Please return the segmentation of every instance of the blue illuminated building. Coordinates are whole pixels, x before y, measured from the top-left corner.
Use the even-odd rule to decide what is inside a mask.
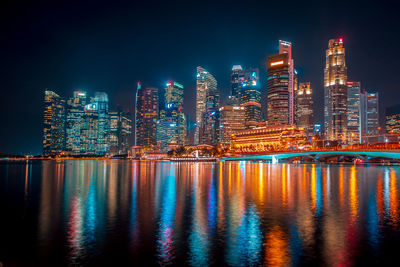
[[[157,144],[159,145],[161,152],[167,152],[171,148],[175,148],[179,146],[183,146],[185,144],[186,132],[186,118],[183,112],[183,99],[184,89],[183,85],[177,82],[168,81],[166,85],[164,96],[164,106],[160,112],[159,119],[157,122]]]

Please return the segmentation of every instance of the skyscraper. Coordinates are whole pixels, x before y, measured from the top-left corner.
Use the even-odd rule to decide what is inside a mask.
[[[61,153],[65,148],[65,100],[53,91],[47,90],[45,91],[44,108],[44,114],[43,137],[43,155],[47,156],[50,155],[55,155]]]
[[[326,135],[327,139],[340,141],[344,143],[347,141],[347,69],[345,61],[345,49],[343,46],[343,38],[333,39],[329,40],[328,48],[326,51],[326,62],[324,74],[324,89],[325,87],[324,96],[324,115],[325,123],[324,121]]]
[[[290,103],[289,96],[290,98],[289,86],[290,62],[288,54],[277,54],[268,57],[268,77],[267,86],[268,90],[267,95],[267,116],[269,125],[286,125],[291,123],[290,118]]]
[[[94,97],[91,100],[89,104],[85,105],[84,109],[83,120],[83,127],[81,128],[80,145],[80,154],[93,155],[105,155],[109,154],[110,144],[109,146],[110,130],[110,120],[108,112],[108,95],[103,92],[96,92]]]
[[[288,60],[289,66],[288,70],[289,74],[289,82],[288,86],[289,96],[289,124],[294,124],[294,90],[295,76],[294,61],[292,57],[292,44],[289,42],[281,40],[279,40],[279,54],[287,54],[288,56]]]
[[[231,140],[232,134],[240,130],[245,129],[245,108],[237,103],[233,101],[228,101],[227,105],[220,107],[220,139],[221,143],[229,143]]]
[[[294,124],[294,86],[295,82],[294,63],[292,56],[291,49],[292,46],[290,42],[279,40],[279,53],[268,57],[268,67],[267,65],[268,77],[267,85],[268,89],[267,99],[268,119],[268,124],[273,125]]]
[[[239,86],[239,91],[240,93],[239,100],[240,103],[245,109],[246,128],[251,128],[256,127],[261,120],[261,95],[259,79],[259,71],[256,67],[255,69],[247,69],[241,72],[239,78],[240,83]]]
[[[360,96],[360,91],[361,89],[360,82],[352,81],[348,81],[347,84],[347,127],[349,142],[351,144],[355,144],[360,142],[361,135],[360,120],[360,114],[361,110],[360,103],[361,103]]]
[[[400,105],[396,105],[388,108],[386,108],[386,115],[385,113],[386,119],[386,129],[387,133],[389,133],[400,134]]]
[[[240,83],[239,79],[241,75],[242,71],[242,69],[241,65],[234,65],[232,68],[232,70],[230,80],[230,90],[231,96],[237,99],[241,98],[240,97]]]
[[[66,149],[69,153],[74,154],[80,154],[81,150],[81,133],[84,126],[84,121],[85,107],[87,103],[87,95],[85,91],[78,90],[73,92],[73,97],[68,99],[67,103],[66,126]]]
[[[110,155],[118,155],[127,154],[129,149],[130,149],[129,142],[131,134],[132,122],[130,118],[130,114],[120,110],[114,111],[109,112],[110,118]]]
[[[203,116],[200,128],[200,142],[203,144],[207,144],[212,145],[218,143],[219,139],[219,124],[220,120],[219,111],[219,93],[217,88],[208,88],[206,94],[205,111],[203,112]]]
[[[364,91],[361,95],[361,134],[363,138],[369,136],[379,135],[379,97],[378,93],[369,93]]]
[[[310,81],[305,83],[300,83],[298,87],[296,88],[295,93],[294,99],[295,107],[295,124],[299,127],[304,128],[305,135],[309,136],[313,135],[314,116],[313,107],[312,89],[310,86]]]
[[[213,94],[217,91],[217,82],[215,78],[206,70],[198,65],[197,70],[196,93],[196,126],[194,139],[194,143],[197,144],[200,142],[200,129],[202,125],[204,114],[206,110],[207,95],[209,91]]]
[[[165,106],[160,112],[157,128],[157,141],[160,145],[161,151],[166,152],[168,149],[168,143],[174,142],[178,145],[185,145],[186,129],[186,120],[185,116],[183,112],[183,99],[184,89],[183,85],[177,82],[168,81],[165,90],[164,99],[165,97]]]
[[[157,144],[156,135],[156,125],[158,117],[159,106],[158,89],[149,87],[142,87],[140,81],[137,85],[136,97],[135,120],[135,146],[139,146],[149,148]]]

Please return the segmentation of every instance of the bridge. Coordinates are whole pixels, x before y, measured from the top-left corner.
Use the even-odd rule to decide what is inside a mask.
[[[242,155],[235,157],[224,157],[219,160],[222,161],[244,161],[248,160],[253,161],[270,161],[275,164],[281,160],[289,160],[295,158],[309,158],[313,160],[317,160],[321,158],[338,157],[344,157],[357,158],[365,160],[376,158],[385,159],[396,160],[400,160],[400,151],[379,151],[367,150],[363,151],[347,150],[331,150],[329,151],[304,151],[300,152],[296,151],[290,152],[279,152],[262,154],[250,155]]]

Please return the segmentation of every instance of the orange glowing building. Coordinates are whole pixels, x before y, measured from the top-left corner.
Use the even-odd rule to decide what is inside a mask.
[[[255,128],[242,130],[237,132],[232,135],[231,150],[236,151],[256,152],[257,151],[266,151],[283,150],[295,148],[302,148],[308,144],[303,128],[299,128],[293,125],[271,125],[267,126],[263,126]]]

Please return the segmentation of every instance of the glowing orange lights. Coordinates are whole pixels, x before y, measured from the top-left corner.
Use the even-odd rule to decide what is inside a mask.
[[[273,62],[269,65],[272,67],[273,66],[283,65],[284,63],[284,61],[282,60],[280,61]]]

